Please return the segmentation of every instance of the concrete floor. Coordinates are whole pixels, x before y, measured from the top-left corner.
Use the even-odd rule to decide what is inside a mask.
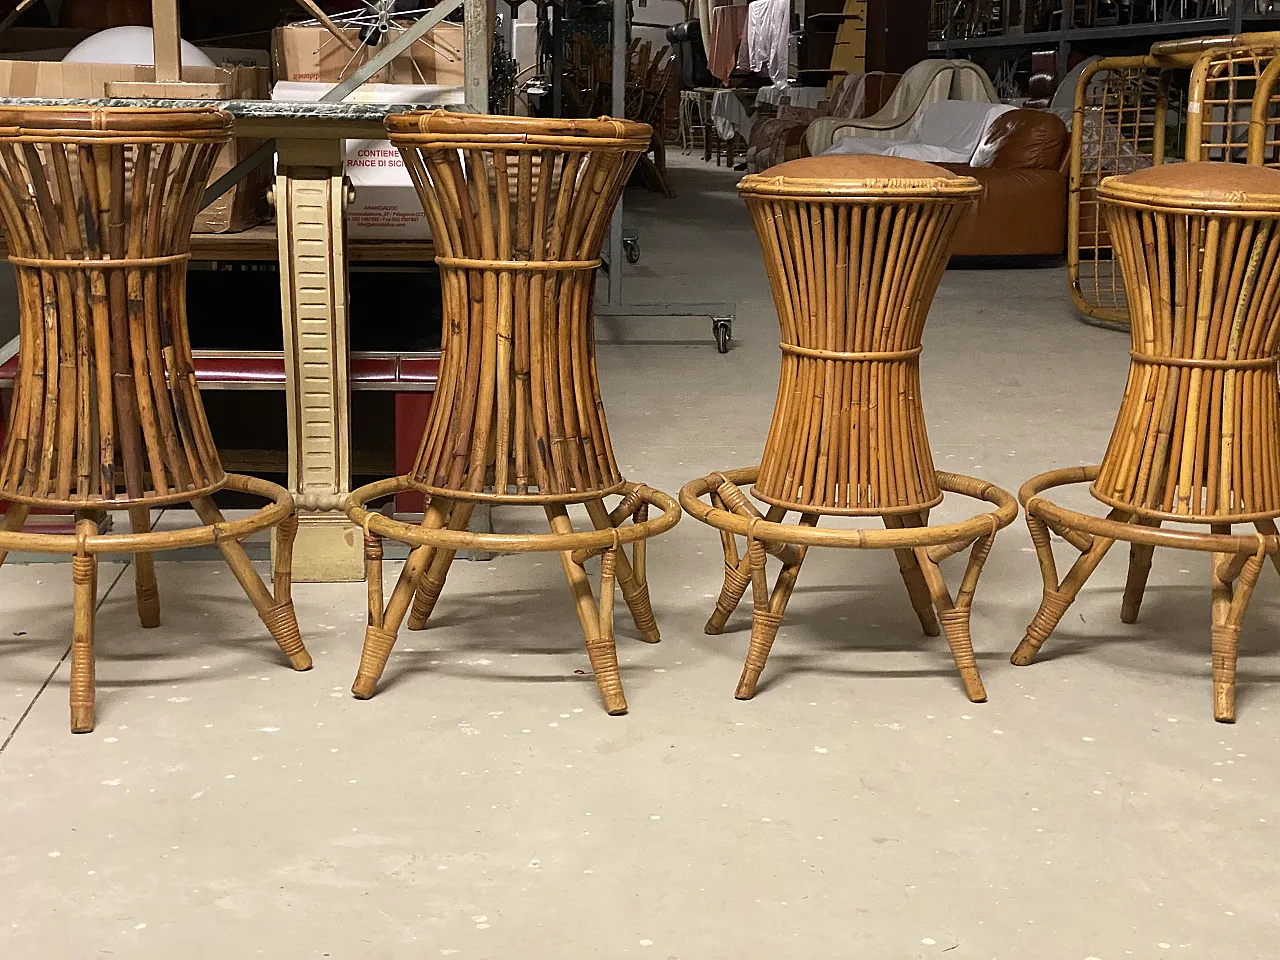
[[[297,585],[294,598],[316,669],[291,674],[223,566],[198,561],[160,566],[165,625],[144,633],[133,618],[131,570],[117,564],[101,574],[98,731],[85,737],[68,734],[69,569],[46,564],[5,568],[0,614],[0,957],[617,958],[1046,958],[1275,958],[1280,830],[1280,660],[1276,576],[1266,569],[1243,634],[1237,725],[1214,724],[1210,710],[1208,565],[1204,555],[1158,554],[1140,625],[1117,620],[1126,553],[1115,549],[1033,668],[1012,668],[1007,659],[1039,602],[1039,574],[1022,521],[1000,535],[978,593],[973,630],[990,703],[965,700],[943,640],[922,638],[890,554],[811,552],[757,699],[733,700],[750,621],[744,607],[722,638],[702,634],[721,573],[716,533],[688,518],[650,548],[651,587],[665,642],[640,644],[619,601],[619,641],[631,715],[603,714],[557,558],[524,556],[456,565],[430,631],[403,634],[379,695],[367,703],[349,697],[365,617],[363,585]],[[772,407],[778,361],[776,327],[760,257],[728,172],[676,159],[677,201],[633,191],[628,219],[641,228],[645,253],[627,288],[631,297],[737,300],[736,349],[718,357],[702,322],[634,324],[635,344],[601,346],[599,362],[615,446],[629,476],[674,493],[691,477],[756,461]],[[1126,339],[1075,320],[1061,269],[948,272],[933,311],[922,365],[937,464],[1015,489],[1032,473],[1101,456],[1124,378]],[[938,515],[959,517],[970,505],[948,502]],[[505,510],[498,526],[525,522]]]

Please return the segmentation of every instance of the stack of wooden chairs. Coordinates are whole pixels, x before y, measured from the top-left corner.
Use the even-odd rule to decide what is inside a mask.
[[[654,129],[649,149],[640,159],[636,170],[648,187],[668,197],[676,195],[666,168],[667,116],[668,94],[675,82],[675,58],[666,44],[653,53],[652,42],[637,38],[628,43],[624,103],[624,118],[648,124]],[[596,44],[588,35],[580,34],[573,37],[573,45],[564,70],[562,86],[567,115],[583,118],[592,118],[611,114],[612,96],[611,52],[609,47]]]

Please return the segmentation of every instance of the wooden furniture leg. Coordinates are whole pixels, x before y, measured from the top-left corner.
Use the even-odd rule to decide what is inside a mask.
[[[1130,557],[1127,578],[1122,602],[1121,622],[1132,625],[1138,621],[1140,610],[1152,564],[1154,547],[1133,543],[1130,547]],[[1159,522],[1152,522],[1152,526],[1159,526]]]
[[[31,511],[31,505],[17,502],[9,502],[7,511],[3,521],[0,525],[0,530],[7,532],[16,532],[21,531]],[[4,563],[7,557],[8,550],[0,549],[0,566]]]
[[[297,527],[296,518],[281,523],[277,529],[277,556],[274,584],[285,588],[283,594],[272,595],[253,566],[241,544],[233,539],[219,537],[217,545],[229,567],[253,604],[259,616],[295,670],[303,671],[312,668],[312,659],[303,644],[291,597],[292,567],[293,550]],[[226,522],[221,512],[209,497],[197,497],[192,500],[192,505],[202,522],[215,528],[215,533]]]
[[[407,624],[408,628],[415,631],[425,629],[445,584],[448,572],[456,556],[456,550],[436,549],[424,569],[417,584],[414,598]],[[454,504],[448,515],[446,529],[457,531],[466,530],[475,507],[473,502],[460,501]]]
[[[646,544],[643,539],[635,542],[633,549],[634,564],[627,556],[624,550],[618,549],[616,559],[616,578],[642,640],[648,643],[658,643],[661,637],[652,609],[646,574]],[[625,502],[611,514],[601,500],[592,500],[584,505],[596,529],[616,529],[629,516],[639,524],[647,518],[648,504],[641,500],[638,506]]]
[[[352,694],[359,699],[368,699],[373,696],[396,641],[397,634],[414,598],[417,583],[432,556],[433,548],[429,546],[418,546],[411,550],[384,611],[380,606],[382,598],[381,575],[379,571],[377,591],[370,585],[369,596],[371,605],[368,624],[357,674],[352,687]],[[450,506],[438,497],[428,504],[421,525],[422,529],[439,529],[444,525]],[[376,598],[378,610],[372,606]]]
[[[627,708],[621,680],[613,628],[613,595],[618,550],[611,548],[602,557],[601,601],[597,606],[585,568],[574,559],[572,551],[561,551],[561,558],[585,636],[588,656],[608,714],[625,715]],[[573,534],[573,526],[563,506],[548,505],[546,511],[553,534]]]
[[[157,628],[160,624],[160,604],[153,555],[149,553],[136,553],[134,559],[136,603],[141,626],[145,628]],[[144,506],[129,510],[132,533],[145,533],[151,530],[150,510]]]
[[[1280,533],[1274,520],[1258,520],[1255,525],[1258,532],[1265,536],[1280,536]],[[1274,553],[1269,556],[1272,563],[1277,572],[1280,573],[1280,553]],[[2,556],[0,556],[0,562],[2,562]]]
[[[703,629],[707,635],[718,635],[722,633],[729,617],[740,603],[750,580],[749,574],[743,571],[749,569],[747,557],[739,553],[736,536],[729,530],[719,530],[724,562],[723,584],[715,606]],[[718,510],[727,510],[718,490],[713,490],[710,495],[713,507]]]
[[[993,543],[994,533],[975,540],[956,601],[953,601],[938,564],[929,556],[927,548],[915,548],[914,552],[922,577],[926,582],[968,697],[971,702],[985,702],[987,697],[977,666],[970,634],[971,604],[981,572]]]
[[[1029,665],[1097,567],[1114,544],[1115,540],[1097,536],[1091,537],[1088,545],[1061,583],[1057,582],[1056,569],[1048,528],[1041,520],[1033,515],[1029,506],[1027,512],[1027,523],[1040,563],[1043,580],[1042,602],[1033,620],[1011,658],[1013,664],[1021,666]],[[1129,514],[1114,508],[1106,519],[1126,521]]]
[[[934,608],[934,600],[913,549],[900,549],[894,551],[899,565],[899,569],[911,603],[918,617],[922,630],[926,636],[937,637],[941,632]],[[890,529],[900,529],[907,526],[918,527],[927,526],[927,518],[916,514],[908,518],[887,514],[883,519],[886,527]]]
[[[748,544],[747,554],[751,567],[751,578],[753,598],[753,612],[752,631],[747,659],[735,693],[737,700],[748,700],[754,697],[756,689],[798,578],[808,547],[798,547],[791,562],[784,562],[772,592],[768,591],[765,548],[760,541],[750,538]],[[801,515],[800,526],[817,526],[817,517],[812,515]]]
[[[368,613],[367,626],[381,627],[383,623],[384,609],[384,593],[382,571],[384,555],[383,538],[373,534],[367,534],[364,538],[366,566],[366,577],[368,600]]]
[[[1222,575],[1224,566],[1230,564],[1233,555],[1214,554],[1212,568],[1212,630],[1211,635],[1214,717],[1218,722],[1235,722],[1235,679],[1239,637],[1242,622],[1263,564],[1263,557],[1257,554],[1245,561],[1235,584]]]
[[[71,656],[70,691],[70,720],[72,733],[91,733],[95,723],[95,626],[97,595],[97,556],[85,553],[76,553],[72,558],[72,573],[74,589],[74,623]],[[82,544],[84,540],[97,534],[97,524],[88,519],[77,519],[77,534]]]
[[[703,629],[707,635],[717,635],[722,633],[729,617],[740,603],[746,588],[751,582],[751,562],[747,553],[739,557],[734,535],[726,531],[721,531],[725,555],[724,581],[716,606]],[[719,487],[712,492],[713,502],[718,508],[731,510],[740,516],[752,518],[761,516],[737,486],[719,474]],[[797,548],[790,545],[765,545],[763,549],[781,559],[785,566],[798,560]],[[770,522],[778,523],[784,519],[787,511],[783,507],[771,506],[763,518]]]

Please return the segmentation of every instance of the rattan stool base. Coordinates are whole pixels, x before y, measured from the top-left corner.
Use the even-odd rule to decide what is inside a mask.
[[[176,530],[151,531],[148,507],[130,508],[131,533],[99,534],[97,524],[84,514],[111,506],[105,501],[85,505],[87,510],[77,513],[77,532],[71,536],[22,531],[32,506],[11,501],[0,530],[0,565],[11,551],[71,555],[74,590],[74,621],[70,678],[71,730],[77,733],[91,732],[95,724],[95,619],[98,556],[105,554],[134,554],[137,610],[142,627],[152,628],[160,625],[160,608],[153,553],[197,546],[217,546],[266,626],[295,670],[309,670],[313,663],[302,641],[291,598],[292,554],[298,523],[290,493],[281,486],[249,476],[227,474],[221,488],[268,499],[270,503],[250,516],[228,521],[208,496],[193,497],[189,502],[204,525]],[[263,583],[239,541],[268,528],[276,528],[275,574],[271,590]]]
[[[753,618],[749,652],[735,695],[739,699],[753,698],[809,546],[849,549],[893,549],[907,590],[925,635],[935,636],[944,631],[969,700],[982,703],[987,697],[975,660],[969,629],[971,606],[978,580],[997,531],[1010,524],[1018,513],[1014,496],[991,484],[969,477],[940,472],[936,474],[941,490],[994,504],[995,510],[958,523],[929,527],[927,513],[883,516],[886,530],[818,528],[819,514],[801,514],[800,524],[783,523],[787,511],[775,506],[762,516],[739,487],[756,482],[758,467],[714,473],[685,485],[680,492],[680,505],[694,517],[720,530],[725,562],[725,580],[716,607],[706,625],[706,634],[719,635],[750,584],[753,598]],[[973,545],[958,594],[953,599],[938,564]],[[781,561],[783,567],[771,591],[766,580],[766,556],[770,553]],[[739,552],[737,537],[746,537],[746,552]]]
[[[1096,480],[1099,466],[1059,469],[1032,478],[1018,491],[1044,579],[1042,604],[1011,659],[1015,665],[1028,666],[1117,539],[1132,545],[1120,619],[1125,623],[1137,622],[1155,547],[1166,547],[1211,553],[1213,710],[1216,721],[1235,721],[1235,673],[1240,627],[1266,556],[1280,569],[1280,539],[1274,519],[1254,519],[1254,535],[1231,535],[1231,524],[1212,524],[1209,532],[1161,529],[1159,521],[1141,517],[1114,507],[1105,519],[1063,508],[1040,495],[1051,488]],[[1082,554],[1060,580],[1050,538],[1051,532],[1066,540]]]
[[[614,639],[613,612],[615,583],[621,590],[643,641],[656,644],[660,639],[649,596],[646,563],[646,540],[673,528],[681,516],[679,505],[670,496],[639,484],[623,482],[620,503],[610,511],[603,498],[588,500],[584,504],[595,530],[575,531],[563,502],[536,503],[545,510],[552,531],[548,534],[483,534],[466,530],[475,502],[432,497],[420,525],[411,525],[367,509],[368,502],[413,488],[412,478],[402,476],[367,485],[349,494],[346,510],[350,519],[365,530],[369,617],[361,662],[351,691],[358,699],[372,698],[390,657],[400,627],[408,615],[410,629],[424,629],[444,586],[449,568],[458,550],[473,549],[488,552],[559,552],[586,639],[588,655],[608,713],[617,716],[627,712]],[[384,598],[382,568],[384,538],[408,544],[412,549],[389,599]],[[589,558],[601,557],[601,590],[597,603],[585,567]],[[648,518],[650,506],[662,511],[660,517]],[[622,548],[632,544],[630,555]]]

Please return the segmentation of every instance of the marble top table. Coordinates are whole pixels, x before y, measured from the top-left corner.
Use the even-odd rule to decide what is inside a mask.
[[[337,128],[341,128],[341,138],[369,138],[384,133],[383,121],[387,115],[432,108],[421,104],[383,104],[360,102],[312,102],[292,101],[124,98],[74,98],[0,97],[0,105],[28,106],[147,107],[185,109],[215,107],[229,111],[236,119],[235,135],[250,138],[277,136],[296,136],[300,130],[314,130],[319,135],[335,136]],[[444,109],[459,110],[460,106],[450,105]]]
[[[234,132],[239,138],[275,138],[277,159],[274,189],[283,322],[289,447],[289,485],[299,509],[300,523],[294,559],[294,579],[301,582],[355,581],[364,579],[363,536],[339,508],[350,489],[351,453],[346,225],[344,213],[349,197],[344,178],[343,139],[374,139],[383,135],[386,115],[431,108],[424,105],[274,101],[103,98],[97,99],[0,98],[0,105],[41,106],[224,108],[236,118]]]

